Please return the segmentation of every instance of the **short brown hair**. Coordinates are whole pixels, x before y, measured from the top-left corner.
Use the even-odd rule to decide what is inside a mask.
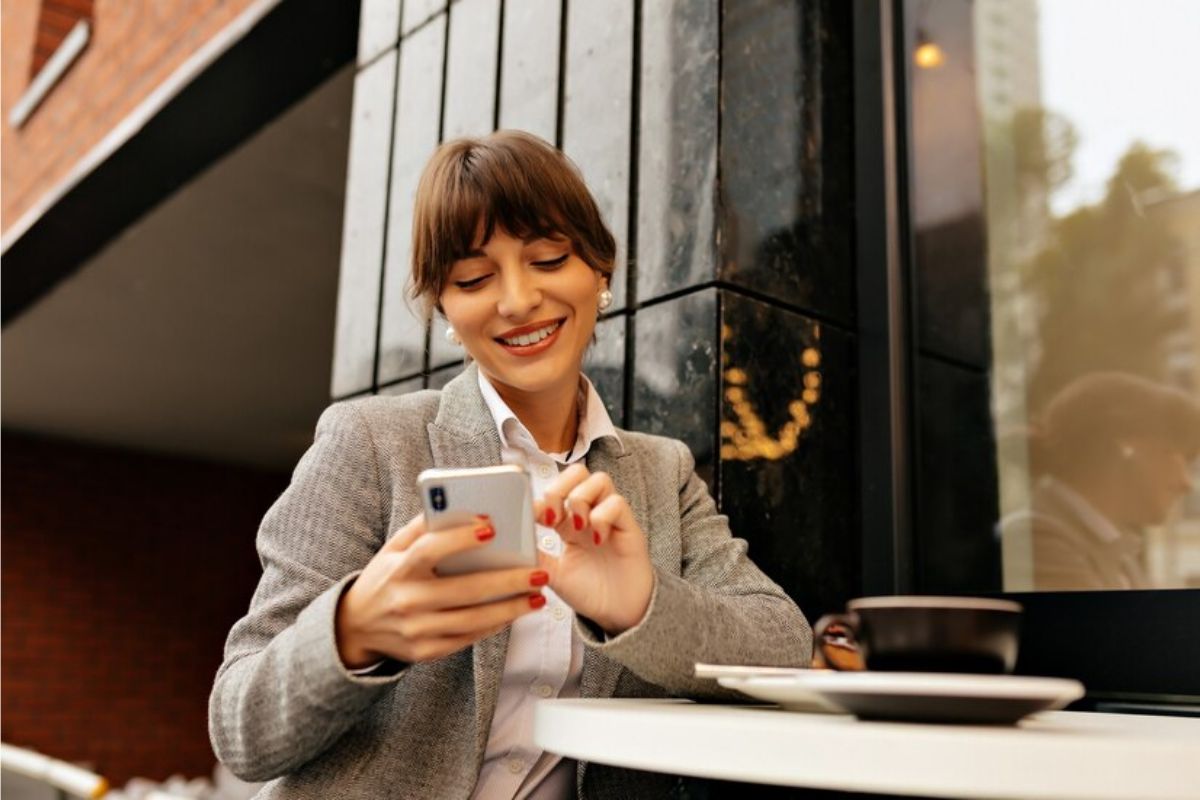
[[[1200,402],[1180,389],[1156,383],[1139,376],[1117,372],[1094,372],[1072,381],[1052,397],[1030,434],[1030,468],[1036,473],[1062,474],[1070,470],[1102,464],[1116,452],[1113,443],[1124,437],[1147,437],[1165,442],[1191,462],[1200,452]]]
[[[503,130],[482,137],[457,139],[441,144],[424,169],[416,194],[413,221],[411,296],[425,301],[426,310],[436,307],[453,264],[477,248],[480,226],[486,243],[498,226],[517,238],[567,236],[576,254],[594,269],[611,278],[616,252],[615,242],[576,166],[560,151],[536,136],[521,131]]]

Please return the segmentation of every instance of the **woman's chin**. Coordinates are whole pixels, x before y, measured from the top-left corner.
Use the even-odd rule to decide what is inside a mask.
[[[494,384],[499,384],[525,394],[535,394],[554,391],[565,381],[575,382],[579,371],[578,366],[552,363],[548,360],[544,362],[538,360],[512,367],[501,364],[479,364],[487,378]]]

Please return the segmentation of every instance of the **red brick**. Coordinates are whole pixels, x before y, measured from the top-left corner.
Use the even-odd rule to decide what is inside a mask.
[[[154,3],[99,3],[94,7],[91,40],[82,55],[20,130],[14,130],[7,121],[9,111],[28,87],[37,31],[38,4],[20,0],[3,0],[4,24],[0,30],[0,66],[3,122],[0,126],[0,150],[4,152],[0,212],[0,227],[5,231],[71,171],[74,166],[192,54],[221,31],[255,0],[158,0]]]
[[[2,444],[5,462],[2,499],[4,542],[0,636],[4,741],[37,749],[71,761],[88,761],[118,786],[136,774],[161,780],[172,774],[208,775],[215,760],[207,741],[206,698],[229,627],[246,609],[260,570],[252,543],[259,519],[286,484],[287,476],[203,463],[64,444],[5,433]]]

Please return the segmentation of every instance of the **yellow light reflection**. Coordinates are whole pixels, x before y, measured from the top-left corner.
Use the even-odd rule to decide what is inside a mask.
[[[756,459],[779,460],[796,450],[802,433],[812,425],[811,407],[818,402],[822,375],[814,369],[820,365],[821,357],[818,348],[810,347],[802,350],[799,361],[805,369],[802,379],[805,387],[800,398],[791,400],[787,405],[790,417],[773,437],[767,432],[765,424],[750,402],[748,388],[749,380],[746,372],[740,368],[727,366],[723,375],[726,384],[725,397],[737,421],[725,420],[720,421],[721,446],[720,453],[723,460],[752,460]],[[733,333],[728,325],[722,325],[722,341],[730,339]],[[725,366],[729,363],[728,353],[724,352],[721,359]]]
[[[913,53],[914,61],[919,68],[930,69],[940,67],[945,61],[945,52],[936,44],[931,42],[927,42],[918,46]]]

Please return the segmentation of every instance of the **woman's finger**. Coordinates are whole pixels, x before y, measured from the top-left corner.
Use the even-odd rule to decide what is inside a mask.
[[[568,495],[565,502],[571,530],[564,536],[575,543],[584,543],[590,538],[595,543],[594,531],[591,530],[590,518],[594,507],[608,497],[615,494],[615,487],[609,475],[603,472],[596,472],[574,487]]]
[[[596,506],[606,497],[616,493],[615,486],[610,476],[604,472],[597,472],[589,475],[589,477],[575,486],[568,494],[566,501],[567,505],[574,508],[575,504],[581,501],[586,503],[589,508]]]
[[[478,516],[472,524],[438,531],[427,531],[416,539],[405,551],[404,567],[406,574],[413,575],[431,574],[438,563],[451,554],[484,547],[495,537],[495,531],[489,519],[485,516]]]
[[[477,606],[500,598],[536,592],[549,583],[549,572],[539,568],[515,568],[490,570],[463,575],[442,577],[421,581],[412,582],[405,590],[404,608],[410,612],[436,611]]]
[[[416,614],[406,617],[400,624],[400,633],[410,640],[476,634],[509,623],[523,615],[534,612],[545,605],[546,599],[539,591],[511,598],[469,607]]]
[[[590,521],[594,536],[592,541],[596,545],[600,545],[607,541],[613,530],[628,527],[626,516],[631,514],[628,504],[622,496],[614,493],[609,495],[592,510],[590,517]]]
[[[578,485],[586,480],[591,475],[584,464],[577,462],[564,470],[549,484],[540,502],[534,506],[538,522],[549,527],[553,527],[562,532],[562,526],[567,520],[567,513],[563,503],[568,494]]]
[[[413,518],[385,542],[382,550],[394,552],[401,552],[408,549],[415,540],[426,531],[423,513]]]

